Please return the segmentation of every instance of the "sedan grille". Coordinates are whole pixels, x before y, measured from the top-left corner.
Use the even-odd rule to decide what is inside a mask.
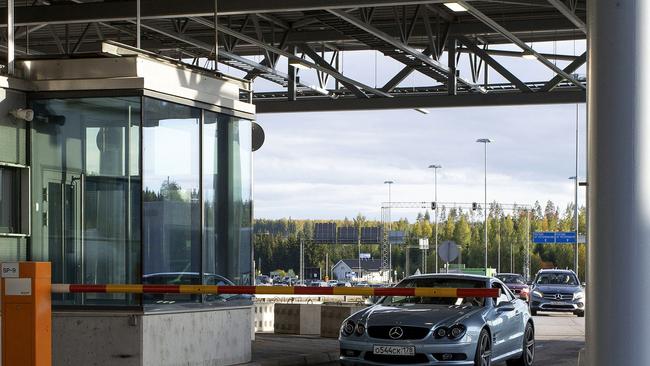
[[[429,334],[430,330],[429,328],[420,327],[404,326],[400,326],[403,332],[402,337],[396,338],[392,338],[389,334],[391,329],[392,329],[396,326],[370,326],[368,329],[368,333],[370,337],[380,339],[410,340],[416,340],[425,338]]]
[[[555,301],[564,300],[573,300],[573,294],[561,293],[544,293],[544,299],[551,300],[557,300]]]

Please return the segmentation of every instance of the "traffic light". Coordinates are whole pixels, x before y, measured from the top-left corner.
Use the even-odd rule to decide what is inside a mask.
[[[437,202],[432,202],[431,204],[431,208],[432,210],[436,210],[437,206]]]
[[[475,211],[479,209],[479,207],[478,203],[474,202],[472,204],[472,210]]]

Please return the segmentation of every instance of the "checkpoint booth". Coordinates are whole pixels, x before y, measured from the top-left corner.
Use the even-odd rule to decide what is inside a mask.
[[[0,262],[30,261],[51,263],[51,284],[249,285],[252,278],[252,126],[256,107],[244,101],[251,91],[250,82],[210,72],[109,41],[102,45],[102,53],[92,57],[51,59],[23,59],[16,61],[16,76],[0,80]],[[52,364],[56,366],[90,364],[113,365],[225,365],[249,362],[251,355],[252,302],[247,296],[182,294],[72,293],[52,295]]]

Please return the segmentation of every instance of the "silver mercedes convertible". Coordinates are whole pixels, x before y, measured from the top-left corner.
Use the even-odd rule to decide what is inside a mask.
[[[526,302],[515,297],[505,284],[495,278],[455,274],[430,274],[409,277],[398,283],[396,287],[475,288],[497,288],[501,290],[500,298],[446,298],[406,296],[392,296],[381,298],[376,304],[354,314],[343,322],[340,334],[340,360],[342,365],[454,365],[489,366],[493,363],[506,361],[508,366],[529,366],[533,364],[535,349],[534,324]]]

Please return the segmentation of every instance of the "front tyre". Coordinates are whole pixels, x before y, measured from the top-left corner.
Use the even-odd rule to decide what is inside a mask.
[[[583,317],[585,316],[585,312],[581,310],[577,311],[574,314],[579,317]]]
[[[491,366],[491,341],[489,332],[485,329],[483,329],[480,334],[478,340],[477,348],[475,356],[474,365],[477,366]]]
[[[535,342],[534,329],[530,323],[528,323],[525,329],[523,343],[523,348],[521,356],[519,358],[507,361],[507,366],[529,366],[533,365],[535,353]]]

